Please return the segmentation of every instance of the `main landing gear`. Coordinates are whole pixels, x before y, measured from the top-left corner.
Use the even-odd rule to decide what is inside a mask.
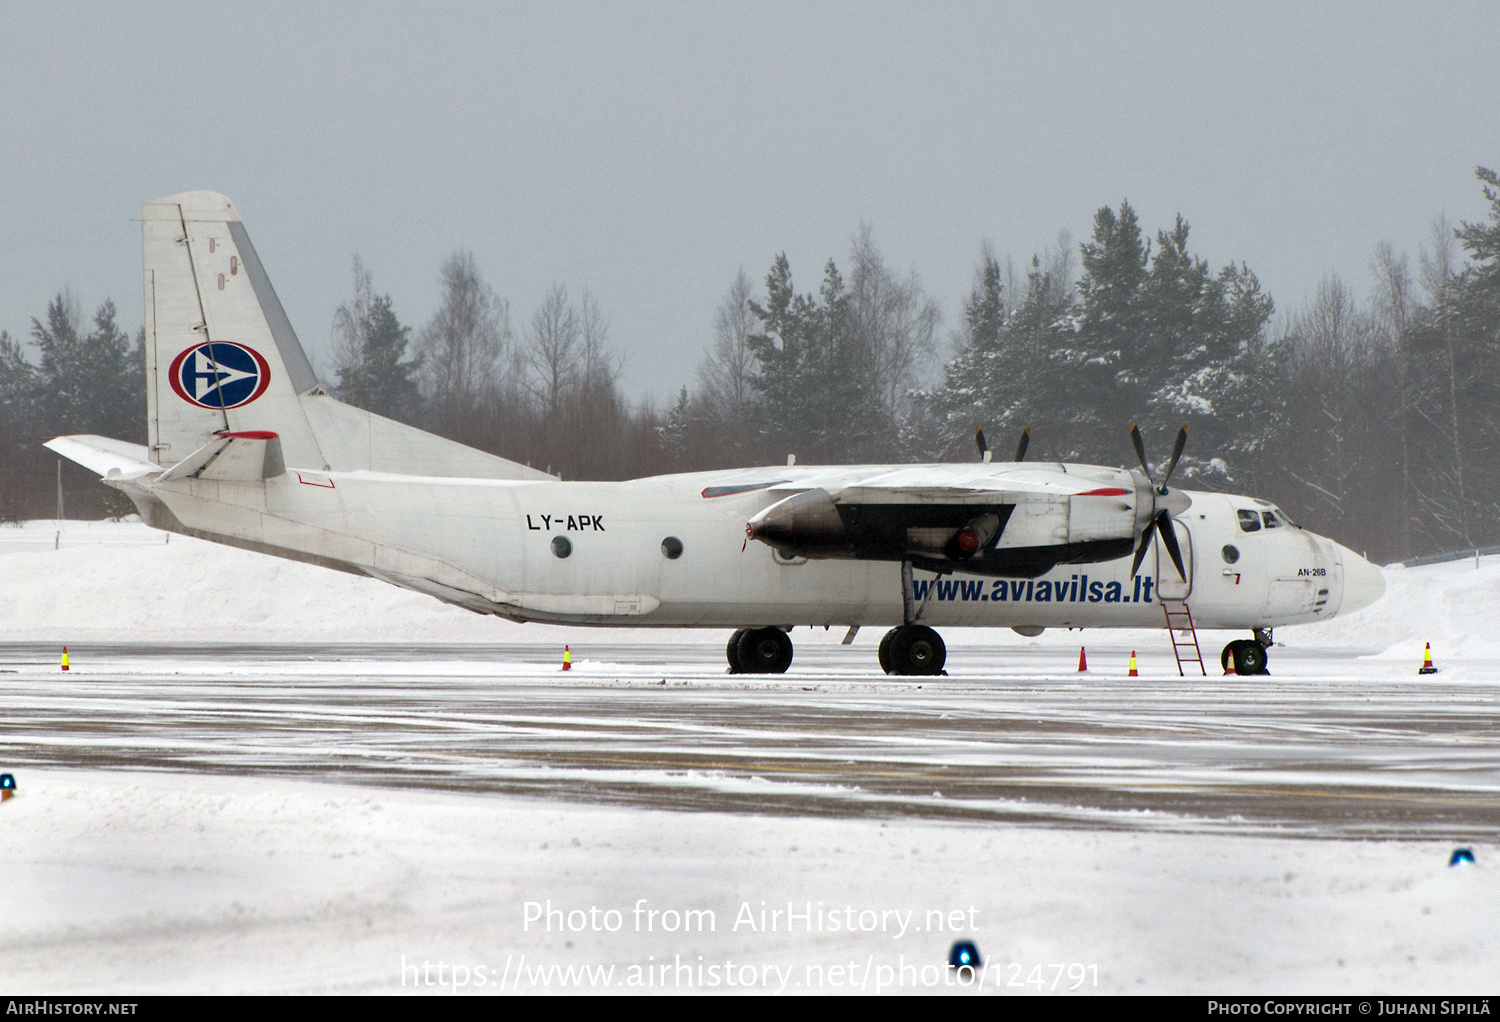
[[[930,627],[915,624],[922,608],[915,601],[911,562],[905,560],[900,567],[903,599],[903,625],[892,629],[882,638],[879,648],[879,664],[888,675],[942,675],[946,657],[946,647],[938,633]]]
[[[785,630],[775,627],[753,629],[741,629],[734,632],[728,642],[726,652],[731,674],[780,674],[786,672],[793,660],[793,644]]]
[[[1221,652],[1221,668],[1227,673],[1232,659],[1236,675],[1269,675],[1267,649],[1273,644],[1271,634],[1268,630],[1256,629],[1254,639],[1233,641],[1226,645]]]
[[[911,624],[891,629],[882,639],[879,648],[879,664],[887,675],[942,675],[946,657],[946,647],[938,633],[930,627]]]
[[[915,622],[922,609],[915,601],[911,562],[903,562],[901,576],[903,595],[903,624],[887,632],[880,642],[878,656],[881,668],[889,675],[930,676],[945,674],[946,646],[936,630]],[[780,674],[786,672],[793,660],[793,646],[786,629],[777,627],[737,629],[728,640],[726,654],[730,674]]]

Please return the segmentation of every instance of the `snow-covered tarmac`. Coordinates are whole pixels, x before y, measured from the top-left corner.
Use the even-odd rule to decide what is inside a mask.
[[[955,671],[948,679],[891,679],[870,670],[868,650],[812,645],[787,676],[728,677],[704,644],[604,645],[584,639],[571,673],[541,659],[554,651],[525,646],[392,649],[321,647],[72,647],[72,672],[63,676],[47,647],[0,644],[8,703],[0,756],[12,765],[165,769],[332,780],[382,786],[527,795],[572,802],[801,815],[885,816],[1172,831],[1491,840],[1500,835],[1494,685],[1382,670],[1349,674],[1343,656],[1285,655],[1276,677],[1119,677],[1126,652],[1097,646],[1096,660],[1116,661],[1115,676],[1063,673],[1057,650],[981,645],[975,638],[954,651]]]
[[[1179,678],[1163,633],[949,633],[949,679],[887,679],[874,668],[874,633],[842,648],[837,634],[799,630],[793,672],[775,679],[725,676],[721,632],[613,632],[507,625],[360,579],[120,525],[0,529],[0,769],[16,772],[20,794],[0,807],[6,881],[0,892],[0,991],[288,990],[741,989],[867,989],[954,989],[940,964],[955,935],[974,936],[988,960],[981,989],[1184,992],[1490,992],[1496,987],[1500,929],[1492,911],[1500,840],[1500,644],[1488,626],[1500,604],[1500,565],[1491,561],[1390,572],[1387,599],[1351,619],[1279,634],[1270,678]],[[1418,678],[1422,637],[1433,640],[1442,674]],[[587,978],[535,971],[555,965],[598,966]],[[1449,851],[1471,846],[1478,864],[1449,869]],[[1123,677],[1130,649],[1140,653],[1142,678]],[[575,670],[557,669],[562,643],[573,646]],[[1092,672],[1075,673],[1079,644],[1087,644]],[[74,669],[63,675],[55,658],[66,641]],[[1208,659],[1232,636],[1203,636]]]

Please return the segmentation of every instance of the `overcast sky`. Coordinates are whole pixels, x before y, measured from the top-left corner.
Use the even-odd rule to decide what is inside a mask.
[[[521,327],[553,280],[594,291],[610,316],[612,340],[626,353],[626,391],[662,401],[692,379],[720,299],[740,266],[761,280],[776,252],[786,250],[800,289],[811,291],[828,256],[841,259],[862,220],[894,266],[915,269],[955,322],[983,240],[1022,259],[1066,229],[1086,240],[1095,208],[1128,198],[1152,234],[1180,211],[1193,225],[1192,248],[1215,264],[1245,260],[1284,309],[1296,307],[1330,270],[1365,288],[1370,249],[1383,238],[1414,251],[1435,215],[1485,217],[1474,165],[1500,166],[1500,59],[1495,58],[1494,4],[828,4],[68,4],[0,2],[0,326],[23,335],[53,293],[70,285],[88,310],[111,295],[132,330],[142,321],[138,208],[141,201],[189,189],[217,189],[233,198],[302,339],[324,366],[334,308],[349,292],[350,253],[360,253],[404,320],[420,327],[436,306],[438,264],[455,248],[468,248]]]

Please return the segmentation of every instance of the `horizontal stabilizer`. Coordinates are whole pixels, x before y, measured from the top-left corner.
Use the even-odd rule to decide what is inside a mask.
[[[161,467],[151,463],[148,447],[97,435],[76,435],[52,438],[43,445],[58,454],[106,478],[116,476],[127,477],[159,472]]]
[[[280,438],[277,433],[266,431],[248,431],[220,435],[168,470],[161,478],[162,482],[187,478],[234,482],[256,482],[282,475],[285,471]]]

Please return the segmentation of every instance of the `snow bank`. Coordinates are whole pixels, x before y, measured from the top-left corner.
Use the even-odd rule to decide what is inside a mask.
[[[1396,567],[1383,569],[1387,587],[1382,599],[1363,610],[1316,625],[1290,627],[1277,632],[1277,639],[1303,646],[1339,647],[1367,651],[1384,651],[1384,657],[1420,662],[1424,643],[1430,642],[1439,655],[1494,655],[1500,648],[1500,635],[1496,626],[1500,616],[1500,555],[1471,559],[1410,568]]]
[[[1500,931],[1492,906],[1500,890],[1496,847],[1475,846],[1478,864],[1448,868],[1449,845],[1096,832],[574,807],[499,797],[371,790],[277,779],[46,770],[20,773],[20,795],[1,806],[0,987],[32,993],[413,992],[610,989],[614,991],[952,991],[943,961],[954,938],[973,937],[989,964],[981,979],[991,993],[1061,991],[1163,993],[1485,993],[1493,990]],[[606,969],[569,982],[552,966]],[[688,910],[700,913],[701,930],[683,931]]]
[[[540,640],[578,631],[519,624],[474,613],[371,579],[154,530],[138,522],[33,522],[0,528],[0,641],[115,642],[145,641],[400,642],[498,642]],[[618,629],[622,637],[654,638],[650,633]]]

